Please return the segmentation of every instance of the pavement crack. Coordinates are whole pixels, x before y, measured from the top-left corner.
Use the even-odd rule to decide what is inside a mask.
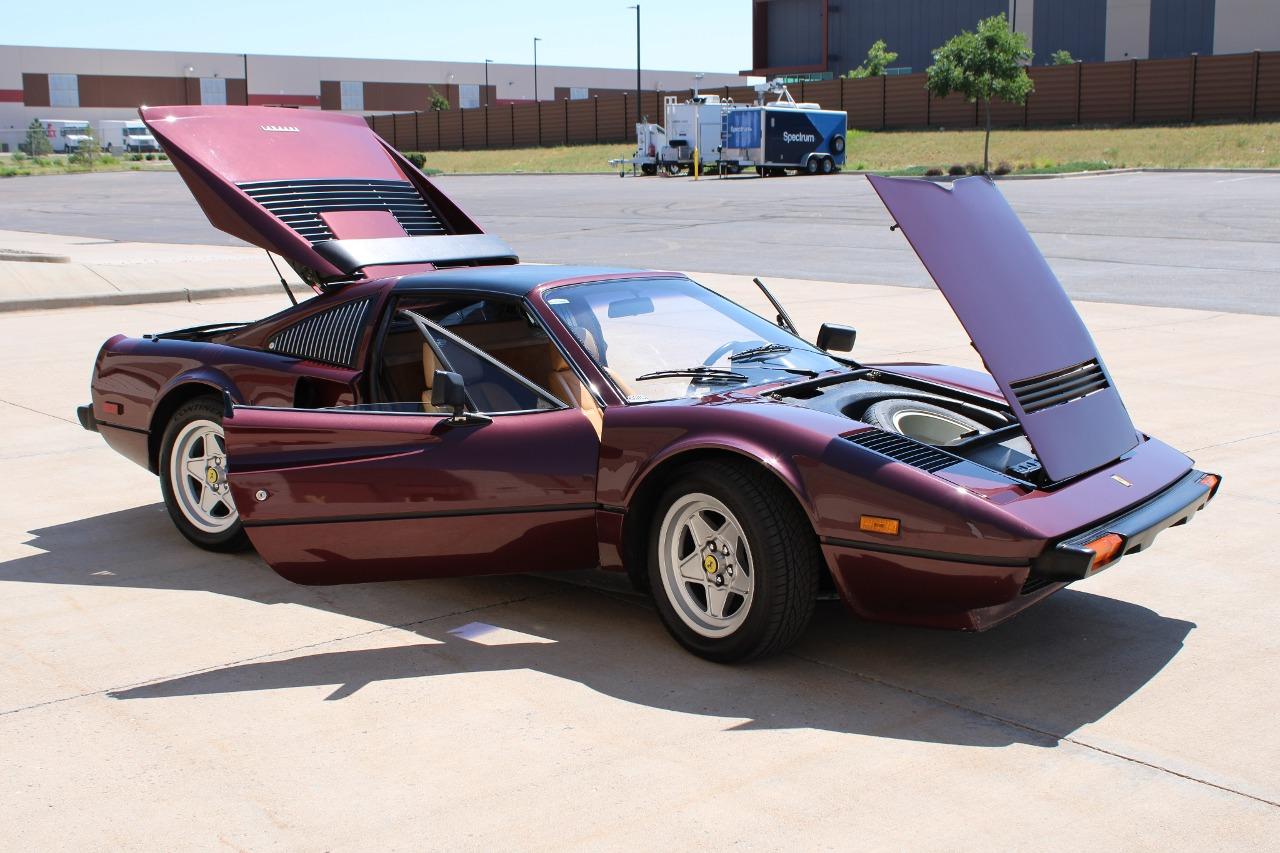
[[[338,637],[334,637],[295,647],[273,651],[236,660],[227,661],[174,674],[160,676],[122,685],[108,687],[35,703],[26,706],[0,711],[2,717],[89,697],[105,695],[215,671],[226,668],[291,654],[394,630],[406,630],[425,624],[517,603],[553,596],[556,591],[544,592],[512,598],[416,620],[377,627],[372,629]]]
[[[1149,768],[1180,779],[1212,788],[1266,805],[1280,809],[1280,802],[1168,768],[1139,758],[1091,744],[1086,741],[972,707],[919,690],[897,684],[860,672],[793,652],[786,652],[788,656],[853,677],[865,682],[903,693],[1002,725],[1059,742],[1069,743],[1075,746]]]
[[[1230,440],[1189,449],[1183,452],[1190,453],[1227,446],[1262,438],[1280,433],[1280,430],[1272,430],[1265,432]]]
[[[72,419],[56,415],[37,409],[12,402],[4,399],[0,399],[0,403],[57,420],[76,426],[80,425]]]

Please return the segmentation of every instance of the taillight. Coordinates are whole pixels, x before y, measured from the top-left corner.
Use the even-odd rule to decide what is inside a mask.
[[[1084,548],[1095,553],[1087,573],[1091,574],[1119,558],[1122,554],[1124,543],[1123,537],[1114,533],[1108,533],[1084,544]]]
[[[1210,491],[1209,498],[1211,499],[1215,496],[1222,478],[1218,475],[1210,473],[1205,473],[1199,479],[1200,483],[1207,486]]]

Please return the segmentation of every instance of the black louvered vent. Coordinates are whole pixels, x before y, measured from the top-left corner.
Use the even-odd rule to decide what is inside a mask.
[[[849,441],[890,458],[932,473],[960,462],[960,458],[931,446],[913,440],[901,435],[876,429],[872,429],[847,437]]]
[[[352,301],[309,317],[279,332],[268,341],[268,350],[282,354],[352,368],[361,332],[372,300],[362,299]]]
[[[238,184],[239,188],[311,243],[332,239],[333,235],[318,214],[339,211],[386,211],[391,213],[409,236],[440,235],[447,233],[435,211],[409,182],[392,180],[342,179],[316,179],[249,182]]]
[[[1109,387],[1107,379],[1096,359],[1092,359],[1081,364],[1011,383],[1010,387],[1023,411],[1029,414],[1072,401]]]

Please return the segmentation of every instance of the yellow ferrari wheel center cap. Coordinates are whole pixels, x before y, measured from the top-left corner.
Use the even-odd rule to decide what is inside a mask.
[[[716,559],[713,555],[707,554],[703,560],[703,565],[707,574],[715,574],[718,570],[718,563]]]
[[[219,478],[217,470],[213,467],[207,468],[206,476],[207,482],[211,485],[216,485]]]

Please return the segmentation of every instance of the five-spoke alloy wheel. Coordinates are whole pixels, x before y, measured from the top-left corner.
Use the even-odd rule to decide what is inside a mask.
[[[248,545],[231,493],[227,477],[226,447],[222,428],[220,407],[211,398],[198,398],[179,407],[170,420],[165,433],[160,455],[160,479],[167,509],[179,531],[196,545],[215,551],[240,550]]]
[[[669,631],[685,648],[708,659],[725,662],[755,658],[779,651],[797,638],[810,621],[816,596],[820,557],[812,525],[788,489],[773,475],[752,462],[706,461],[680,470],[656,504],[651,531],[648,568],[649,582],[659,614]]]

